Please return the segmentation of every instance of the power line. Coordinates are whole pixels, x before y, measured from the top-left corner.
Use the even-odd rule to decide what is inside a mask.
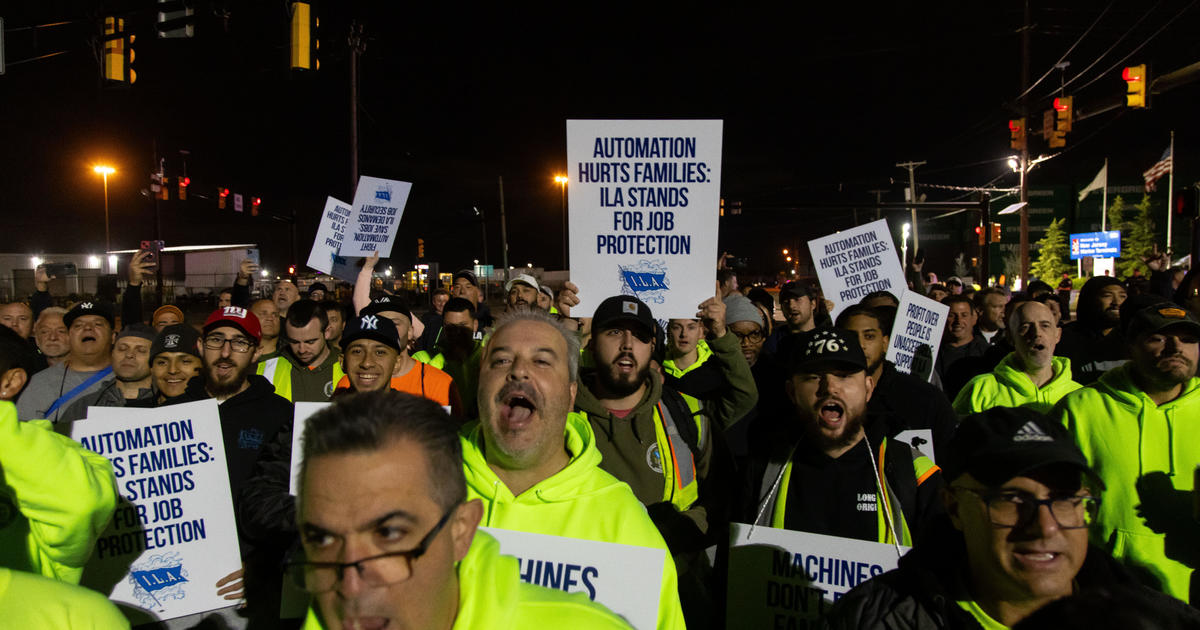
[[[1127,37],[1138,28],[1143,21],[1144,21],[1162,5],[1162,0],[1144,14],[1133,26],[1128,29],[1107,49],[1096,59],[1080,72],[1062,84],[1060,89],[1064,89],[1082,77],[1092,68],[1116,48]],[[1042,97],[1044,99],[1053,94],[1053,90]]]
[[[1038,85],[1054,72],[1067,57],[1078,45],[1095,27],[1111,8],[1116,0],[1112,0],[1095,20],[1063,54],[1045,73],[1016,98],[1018,101],[1027,95]]]
[[[1084,89],[1098,80],[1106,76],[1115,69],[1120,66],[1166,29],[1175,21],[1194,6],[1198,0],[1192,0],[1192,2],[1169,20],[1149,37],[1145,40],[1137,47],[1109,68],[1088,82],[1078,88],[1080,90]]]

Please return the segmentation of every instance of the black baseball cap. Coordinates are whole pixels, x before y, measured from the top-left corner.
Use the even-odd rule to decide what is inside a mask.
[[[406,301],[402,298],[394,295],[384,294],[374,299],[360,311],[359,315],[373,315],[389,311],[402,313],[409,318],[410,324],[413,319],[409,308]]]
[[[348,322],[340,341],[341,348],[345,351],[352,341],[363,339],[370,339],[381,342],[400,353],[401,349],[398,330],[391,320],[376,313],[367,313],[365,308],[362,314]]]
[[[617,324],[623,322],[630,322],[643,326],[648,335],[653,335],[656,329],[656,323],[648,306],[636,297],[620,295],[610,297],[601,302],[594,312],[593,317],[592,329],[597,332],[603,330],[613,328]]]
[[[939,459],[945,480],[949,482],[967,473],[989,487],[997,487],[1014,478],[1050,465],[1063,464],[1074,466],[1087,475],[1103,490],[1104,483],[1091,468],[1083,454],[1063,425],[1032,409],[1021,407],[993,407],[982,412],[969,415],[960,422],[944,454]]]
[[[841,369],[848,369],[854,371],[865,371],[867,366],[865,357],[858,337],[840,329],[829,327],[822,327],[806,333],[791,346],[789,365],[792,373],[801,373],[812,374]]]
[[[813,293],[808,285],[801,281],[792,281],[783,285],[778,296],[780,300],[786,300],[791,298],[812,297]]]
[[[73,322],[81,316],[90,315],[95,315],[104,318],[108,323],[110,327],[114,326],[114,309],[111,303],[95,301],[82,301],[76,304],[63,315],[64,324],[69,329]]]
[[[195,356],[200,357],[197,345],[201,335],[191,326],[186,324],[174,324],[163,328],[154,339],[151,346],[150,355],[151,360],[158,355],[167,352],[179,352],[191,354]]]
[[[477,287],[479,286],[478,280],[476,275],[472,270],[466,269],[462,269],[453,274],[452,281],[456,281],[460,278],[465,278],[473,285]]]
[[[316,282],[311,285],[308,290],[309,295],[316,291],[328,292],[327,286],[320,282]]]
[[[1159,296],[1144,294],[1128,298],[1122,305],[1120,310],[1122,329],[1127,340],[1135,339],[1138,335],[1156,333],[1168,327],[1178,326],[1188,329],[1194,334],[1200,336],[1200,319],[1184,308]]]

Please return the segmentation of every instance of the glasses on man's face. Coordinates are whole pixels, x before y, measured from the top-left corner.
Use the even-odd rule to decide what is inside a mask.
[[[432,529],[413,549],[385,553],[351,562],[313,562],[305,561],[287,563],[287,573],[293,584],[313,594],[323,593],[333,590],[342,579],[344,570],[352,567],[357,571],[360,579],[369,587],[386,586],[407,580],[412,574],[412,563],[426,553],[433,541],[455,511],[457,505],[446,512]]]
[[[747,343],[756,344],[762,342],[765,338],[765,333],[761,330],[757,330],[747,333],[740,333],[732,329],[728,329],[728,332],[732,333],[738,338],[740,343]]]
[[[1073,495],[1038,499],[1028,492],[1009,490],[990,491],[963,487],[952,487],[951,491],[963,490],[978,495],[986,506],[991,523],[998,527],[1014,527],[1028,524],[1036,520],[1038,512],[1043,505],[1048,507],[1052,516],[1060,529],[1077,529],[1089,527],[1096,519],[1100,503],[1099,499],[1085,495]]]
[[[249,351],[253,345],[251,341],[243,337],[226,338],[220,335],[214,334],[204,337],[204,347],[210,350],[221,350],[226,343],[229,343],[233,351],[239,353],[245,353]]]

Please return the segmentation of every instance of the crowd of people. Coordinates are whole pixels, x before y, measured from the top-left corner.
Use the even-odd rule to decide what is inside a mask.
[[[910,289],[943,303],[950,311],[930,374],[907,374],[885,358],[901,296],[881,291],[833,310],[816,282],[792,281],[777,287],[739,287],[737,274],[719,263],[713,296],[698,301],[694,317],[662,320],[635,295],[596,296],[594,312],[577,312],[587,288],[568,281],[553,290],[531,275],[517,275],[505,283],[503,313],[493,315],[471,270],[458,271],[448,287],[435,287],[421,317],[402,296],[374,287],[377,257],[366,259],[352,288],[277,281],[267,294],[253,284],[258,265],[247,259],[213,311],[198,315],[164,304],[145,317],[141,284],[154,268],[141,252],[131,259],[120,306],[94,299],[58,305],[41,268],[30,299],[0,305],[0,309],[0,626],[116,628],[128,624],[103,595],[77,585],[116,504],[112,464],[65,436],[94,407],[158,407],[213,398],[218,406],[243,566],[210,587],[231,602],[226,609],[154,624],[161,627],[458,628],[629,627],[625,620],[588,598],[522,582],[516,563],[482,527],[636,546],[663,552],[656,628],[713,628],[725,625],[730,523],[738,522],[908,547],[896,569],[867,580],[840,598],[820,620],[830,628],[992,628],[1111,624],[1153,628],[1199,627],[1200,523],[1192,502],[1200,448],[1189,429],[1200,417],[1200,275],[1177,273],[1154,260],[1151,277],[1128,283],[1103,275],[1087,280],[1072,308],[1072,287],[1033,281],[1021,292],[911,273]],[[297,402],[331,403],[306,422],[298,497],[288,493]],[[279,607],[285,580],[310,593],[308,615],[284,619]],[[928,431],[928,443],[899,436]]]

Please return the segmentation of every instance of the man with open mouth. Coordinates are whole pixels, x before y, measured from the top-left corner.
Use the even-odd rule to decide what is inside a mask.
[[[993,371],[973,378],[958,394],[954,401],[955,411],[962,415],[978,412],[997,406],[1027,406],[1046,414],[1063,396],[1082,387],[1072,379],[1070,358],[1054,356],[1054,350],[1061,336],[1061,331],[1050,308],[1041,302],[1027,301],[1016,306],[1010,316],[1006,331],[1014,348]]]
[[[1062,425],[1029,408],[996,407],[963,419],[942,461],[948,485],[940,497],[947,513],[932,520],[917,547],[900,559],[899,568],[866,581],[839,599],[825,618],[831,630],[892,627],[949,628],[1039,628],[1083,627],[1077,615],[1064,625],[1050,620],[1061,619],[1068,609],[1053,602],[1073,596],[1104,596],[1118,610],[1133,601],[1151,605],[1163,627],[1195,627],[1200,613],[1171,598],[1138,584],[1102,547],[1088,544],[1088,527],[1095,522],[1104,485]],[[1098,627],[1129,627],[1113,618]]]
[[[935,506],[937,494],[943,483],[938,468],[931,460],[902,441],[885,437],[884,422],[866,422],[867,403],[874,388],[860,343],[854,334],[835,328],[819,328],[791,349],[790,374],[785,387],[797,414],[799,438],[771,456],[762,479],[756,523],[779,528],[892,544],[912,545]]]
[[[114,378],[112,371],[112,347],[114,343],[114,310],[111,304],[95,301],[83,301],[72,307],[62,318],[68,332],[70,350],[64,362],[34,374],[18,401],[18,416],[21,420],[46,419],[56,422],[69,422],[86,417],[85,397],[106,388]]]
[[[1145,294],[1129,298],[1120,307],[1120,323],[1130,361],[1103,374],[1097,382],[1065,396],[1051,414],[1066,425],[1093,467],[1108,486],[1105,501],[1091,530],[1094,542],[1106,544],[1118,559],[1153,578],[1165,592],[1187,602],[1195,590],[1193,572],[1198,562],[1196,524],[1192,515],[1193,471],[1200,462],[1200,442],[1195,426],[1200,417],[1200,380],[1197,376],[1197,364],[1200,359],[1200,319],[1183,308],[1158,296]]]

